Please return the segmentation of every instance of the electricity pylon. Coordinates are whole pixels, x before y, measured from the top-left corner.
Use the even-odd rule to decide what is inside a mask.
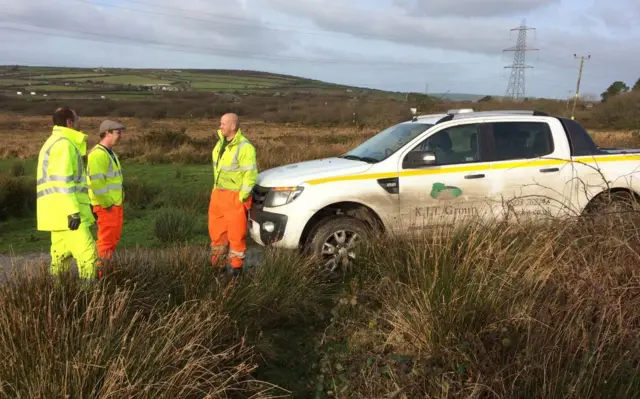
[[[511,29],[511,31],[519,31],[516,46],[502,50],[505,51],[514,51],[515,53],[512,65],[503,67],[512,69],[506,93],[506,97],[510,98],[517,101],[522,101],[525,97],[525,69],[534,67],[525,64],[525,57],[526,51],[537,51],[538,49],[526,47],[526,38],[528,30],[535,30],[535,28],[526,27],[526,20],[523,20],[521,26]]]

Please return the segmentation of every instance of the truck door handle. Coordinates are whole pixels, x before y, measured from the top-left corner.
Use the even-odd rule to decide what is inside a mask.
[[[486,176],[483,174],[474,174],[470,175],[467,175],[463,178],[468,179],[478,179],[483,178]]]
[[[557,168],[546,168],[540,169],[541,174],[542,173],[546,173],[555,172],[559,171],[559,168],[555,167]]]

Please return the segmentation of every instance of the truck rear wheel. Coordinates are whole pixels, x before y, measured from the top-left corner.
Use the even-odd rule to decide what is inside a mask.
[[[313,230],[310,235],[308,250],[315,256],[319,258],[321,271],[325,273],[332,274],[351,265],[355,257],[355,249],[358,244],[367,240],[370,234],[370,229],[366,223],[359,219],[353,217],[342,215],[337,215],[322,220]]]

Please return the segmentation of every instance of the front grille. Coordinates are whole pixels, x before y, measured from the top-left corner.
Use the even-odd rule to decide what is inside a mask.
[[[266,196],[269,191],[269,188],[261,187],[263,186],[256,185],[253,190],[252,193],[252,203],[253,201],[252,207],[257,210],[261,210],[263,209]]]

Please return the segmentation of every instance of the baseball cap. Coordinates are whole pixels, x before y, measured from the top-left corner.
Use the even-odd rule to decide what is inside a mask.
[[[120,130],[124,130],[125,126],[121,123],[109,120],[105,120],[100,124],[99,131],[101,133],[106,132],[112,130],[116,130],[116,129]]]

